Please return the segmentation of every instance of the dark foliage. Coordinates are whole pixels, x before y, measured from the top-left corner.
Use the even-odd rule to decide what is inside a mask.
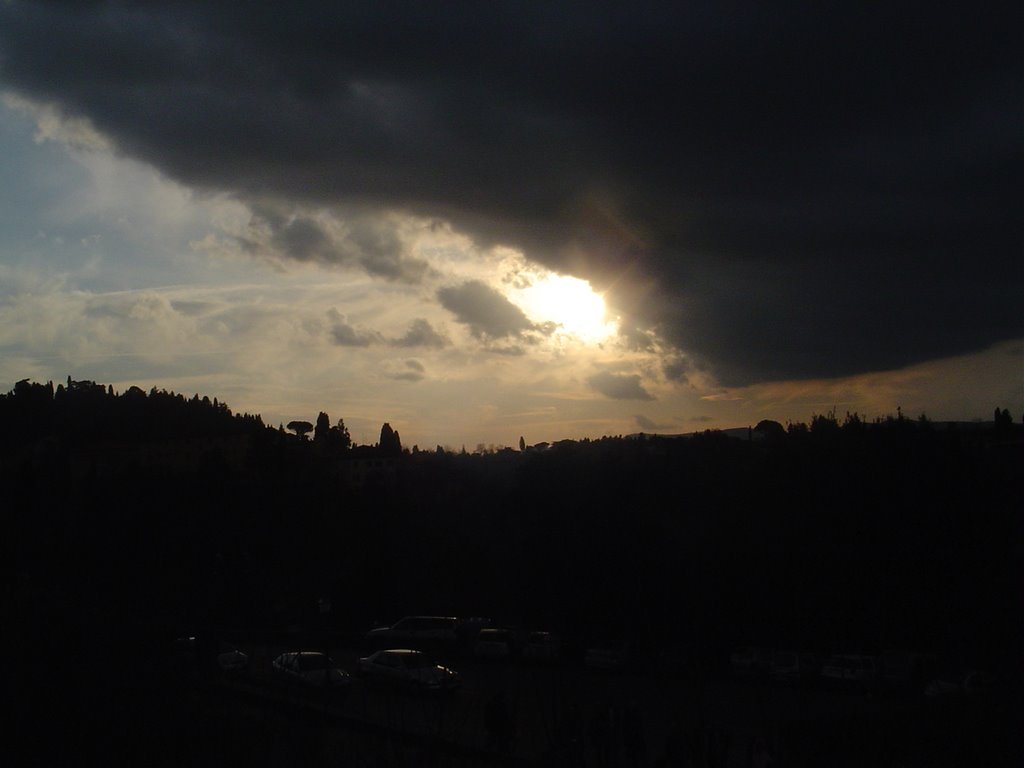
[[[712,667],[731,643],[742,638],[782,646],[830,649],[926,648],[949,656],[1016,670],[1019,654],[1022,428],[1009,422],[968,429],[897,417],[867,423],[856,416],[815,415],[810,425],[759,424],[746,441],[712,431],[685,438],[604,438],[483,454],[402,450],[398,435],[385,423],[379,447],[352,446],[346,429],[321,413],[312,442],[264,426],[258,416],[235,415],[220,401],[133,388],[119,395],[93,382],[70,382],[65,387],[21,382],[0,401],[0,456],[26,652],[64,658],[72,647],[77,666],[51,670],[87,685],[111,653],[145,656],[156,644],[188,631],[264,631],[317,622],[316,598],[331,597],[334,629],[364,630],[370,621],[415,613],[486,616],[559,630],[570,640],[611,635],[644,649],[684,643]]]

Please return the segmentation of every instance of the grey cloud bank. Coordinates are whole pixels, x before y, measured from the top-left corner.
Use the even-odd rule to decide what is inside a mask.
[[[268,238],[253,245],[293,259],[358,266],[385,280],[416,282],[426,266],[410,260],[392,231],[368,214],[335,233],[296,209],[400,210],[447,219],[482,245],[502,243],[523,247],[530,258],[589,279],[635,319],[730,386],[774,379],[854,375],[972,351],[1024,335],[1020,184],[1024,175],[1020,4],[887,5],[884,9],[781,3],[724,9],[718,4],[491,3],[424,7],[391,2],[252,4],[243,11],[207,3],[12,2],[0,5],[0,85],[94,124],[118,149],[195,188],[228,192],[249,203]],[[442,290],[437,299],[478,337],[518,340],[532,329],[522,313],[469,284]],[[406,338],[428,346],[441,344],[421,327]],[[682,378],[684,367],[671,364],[665,375]],[[624,382],[599,380],[611,392]]]

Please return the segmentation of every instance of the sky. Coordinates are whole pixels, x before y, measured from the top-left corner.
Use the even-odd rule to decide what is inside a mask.
[[[236,412],[260,413],[269,424],[342,417],[358,443],[374,443],[385,420],[411,445],[476,448],[644,432],[675,434],[855,412],[870,418],[901,412],[941,420],[990,419],[995,406],[1024,415],[1024,205],[1024,15],[1018,3],[887,4],[882,9],[832,3],[390,3],[29,2],[0,0],[0,390],[22,380],[91,379],[122,390],[134,385],[219,397]]]

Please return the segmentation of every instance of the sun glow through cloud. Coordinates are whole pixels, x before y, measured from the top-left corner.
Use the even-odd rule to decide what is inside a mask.
[[[554,322],[562,332],[571,334],[586,342],[600,342],[616,332],[616,322],[608,319],[606,306],[603,296],[593,291],[588,282],[577,278],[552,274],[547,274],[518,291],[515,300],[535,322]]]

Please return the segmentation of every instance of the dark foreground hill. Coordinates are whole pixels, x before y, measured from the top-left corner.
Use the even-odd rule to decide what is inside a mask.
[[[782,647],[873,652],[892,647],[921,649],[1020,679],[1022,430],[1004,420],[970,432],[897,417],[870,423],[816,416],[809,425],[765,425],[742,440],[711,432],[684,438],[633,437],[560,442],[546,448],[478,454],[403,451],[398,443],[382,447],[300,437],[264,426],[258,416],[232,414],[224,403],[159,391],[116,393],[99,385],[69,381],[68,387],[23,383],[0,400],[0,455],[10,544],[16,558],[17,649],[27,657],[51,659],[43,672],[26,666],[22,685],[87,686],[111,663],[144,666],[149,651],[182,632],[271,632],[310,626],[355,633],[378,621],[418,614],[495,617],[509,624],[553,628],[571,639],[612,638],[642,650],[685,646],[692,657],[714,665],[735,642]],[[58,698],[57,710],[73,713],[77,703]],[[325,597],[331,613],[317,612]]]

